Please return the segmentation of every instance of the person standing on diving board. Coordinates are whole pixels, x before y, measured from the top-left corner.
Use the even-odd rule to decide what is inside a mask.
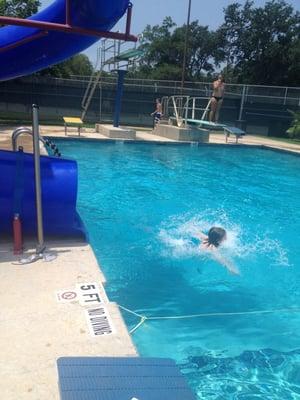
[[[212,85],[213,85],[213,91],[212,96],[210,101],[210,105],[209,122],[213,122],[218,123],[219,118],[219,114],[221,106],[222,106],[225,89],[225,85],[223,76],[219,75],[217,80],[214,81]]]

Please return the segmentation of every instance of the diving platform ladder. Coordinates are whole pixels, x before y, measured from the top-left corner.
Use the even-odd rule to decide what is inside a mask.
[[[101,78],[102,73],[102,69],[100,69],[100,70],[93,74],[92,74],[85,92],[81,105],[82,109],[81,119],[83,122],[89,107],[95,91],[98,85]]]
[[[82,109],[81,120],[83,121],[85,117],[91,102],[96,89],[101,79],[102,73],[105,66],[109,66],[109,72],[112,64],[114,70],[126,67],[128,70],[128,66],[138,60],[142,55],[143,51],[136,48],[131,49],[121,52],[121,47],[126,41],[115,40],[111,40],[103,39],[100,47],[97,51],[97,58],[93,73],[90,78],[85,92],[81,104]],[[126,64],[120,66],[120,62],[125,62]],[[107,55],[111,55],[108,59]]]
[[[97,49],[97,57],[94,69],[94,71],[91,75],[85,92],[81,103],[82,110],[81,119],[83,122],[87,112],[95,91],[98,84],[101,78],[102,71],[103,67],[103,44],[106,40],[104,39],[102,42],[102,47]],[[99,68],[99,70],[96,69]]]

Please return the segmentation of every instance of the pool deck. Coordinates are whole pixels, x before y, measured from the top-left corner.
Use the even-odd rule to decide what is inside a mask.
[[[102,285],[105,281],[91,248],[88,244],[75,241],[46,241],[48,250],[57,254],[57,258],[52,262],[39,261],[25,265],[14,265],[18,258],[12,254],[12,241],[5,240],[0,243],[0,263],[1,331],[0,336],[1,358],[0,385],[1,397],[6,400],[25,399],[40,400],[59,400],[59,395],[57,382],[56,359],[62,356],[137,356],[135,348],[116,304],[108,301]],[[97,305],[84,306],[72,298],[76,284],[90,284],[97,283],[102,300],[111,321],[110,325],[114,332],[113,334],[94,336],[90,333],[85,310],[98,307]],[[25,242],[26,247],[33,253],[34,242]]]
[[[242,138],[241,137],[236,145],[234,136],[230,136],[227,143],[225,141],[225,135],[222,133],[210,133],[209,144],[220,144],[230,146],[248,145],[251,146],[263,146],[277,150],[281,150],[296,153],[300,153],[300,144],[296,144],[282,141],[271,138],[253,135],[247,135]],[[63,126],[54,126],[40,125],[40,134],[44,136],[74,139],[97,139],[101,141],[123,141],[127,139],[113,139],[95,132],[95,129],[89,128],[83,128],[80,137],[78,135],[77,128],[69,128],[67,137],[65,135]],[[136,141],[154,142],[163,143],[184,143],[156,135],[152,130],[135,128],[136,130]],[[0,149],[11,149],[11,139],[12,132],[15,127],[0,127]],[[26,136],[20,136],[18,140],[18,145],[23,145],[25,151],[32,151],[32,141],[30,137]]]
[[[0,389],[3,400],[59,400],[57,380],[56,359],[62,356],[137,356],[136,350],[120,313],[118,306],[107,299],[103,286],[105,279],[90,246],[86,243],[66,239],[58,241],[46,241],[47,248],[57,254],[57,258],[50,262],[39,261],[25,265],[16,265],[17,256],[13,256],[11,239],[0,238],[0,269],[1,329],[0,338],[1,356]],[[89,284],[95,282],[99,285],[100,294],[110,319],[113,330],[112,334],[92,336],[86,317],[87,306],[69,297],[78,284]],[[210,143],[236,146],[244,145],[255,146],[264,146],[278,150],[300,153],[300,145],[249,135],[243,137],[236,145],[234,137],[226,144],[224,134],[210,134]],[[74,139],[78,137],[76,129],[71,129],[67,138],[64,134],[64,128],[60,126],[40,126],[40,134],[49,136]],[[137,130],[137,141],[174,143],[175,141],[157,136],[150,131]],[[0,128],[0,149],[11,149],[11,135],[14,127]],[[94,139],[113,141],[91,129],[83,129],[80,139]],[[21,136],[17,144],[24,146],[24,151],[32,151],[31,137]],[[34,251],[35,245],[34,241],[26,241],[27,254]]]

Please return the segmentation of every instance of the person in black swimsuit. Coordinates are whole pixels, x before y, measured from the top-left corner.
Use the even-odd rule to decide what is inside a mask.
[[[219,112],[223,102],[223,95],[224,97],[225,88],[224,79],[222,75],[219,75],[217,80],[213,82],[213,91],[212,96],[210,102],[210,108],[209,121],[217,123],[219,118]]]

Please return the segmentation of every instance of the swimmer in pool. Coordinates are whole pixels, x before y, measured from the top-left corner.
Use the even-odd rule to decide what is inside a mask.
[[[196,235],[201,241],[200,247],[202,250],[211,251],[213,255],[213,258],[226,268],[231,273],[235,274],[239,274],[239,271],[230,261],[223,258],[218,251],[218,248],[227,238],[226,230],[220,227],[211,227],[206,236],[204,233],[200,232]]]

